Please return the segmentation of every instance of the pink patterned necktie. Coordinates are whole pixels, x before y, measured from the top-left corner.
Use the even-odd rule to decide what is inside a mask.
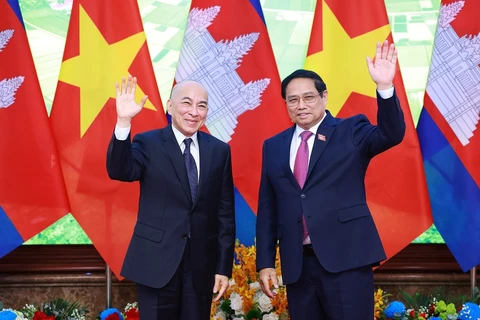
[[[305,131],[300,134],[301,142],[296,155],[294,166],[294,175],[300,187],[303,189],[307,175],[308,167],[309,154],[309,150],[307,140],[314,134],[309,131]],[[303,235],[302,242],[308,237],[308,231],[304,215],[302,214],[303,231]]]

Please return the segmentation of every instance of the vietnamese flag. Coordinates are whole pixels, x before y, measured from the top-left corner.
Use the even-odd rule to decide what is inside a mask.
[[[0,23],[0,258],[46,228],[69,212],[69,206],[54,140],[28,41],[21,14],[17,0],[0,1],[1,18]]]
[[[115,98],[115,82],[120,82],[122,77],[130,75],[138,77],[137,96],[138,102],[144,94],[149,97],[144,109],[132,122],[132,136],[136,133],[164,126],[166,120],[155,78],[137,2],[133,0],[122,0],[120,5],[118,1],[110,0],[74,0],[58,84],[52,109],[51,121],[58,148],[72,213],[103,258],[118,277],[133,229],[137,214],[139,191],[138,183],[123,183],[109,179],[106,169],[106,156],[108,143],[113,135],[116,121]]]
[[[376,99],[376,85],[370,78],[366,62],[366,56],[374,58],[377,43],[388,39],[389,43],[393,42],[385,5],[383,0],[357,1],[355,6],[349,0],[318,0],[306,59],[305,68],[316,71],[326,83],[329,94],[327,107],[334,116],[347,117],[357,114],[365,114],[372,123],[376,123],[377,108]],[[394,80],[394,86],[404,112],[406,125],[406,134],[401,144],[375,157],[370,164],[366,179],[367,201],[378,229],[388,258],[392,257],[432,225],[432,216],[419,144],[408,103],[399,67],[397,64],[397,74]]]

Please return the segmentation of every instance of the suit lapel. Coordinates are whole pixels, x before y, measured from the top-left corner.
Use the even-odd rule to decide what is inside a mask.
[[[314,137],[314,143],[312,153],[310,158],[308,171],[307,176],[305,183],[306,184],[311,173],[314,167],[327,146],[331,139],[332,135],[336,128],[336,123],[335,118],[331,115],[329,111],[326,111],[327,115],[318,128],[317,133]]]
[[[279,152],[278,158],[281,162],[281,166],[286,176],[297,189],[301,190],[301,189],[291,169],[290,164],[290,149],[292,140],[295,130],[295,125],[290,129],[285,131],[282,136],[282,140]]]
[[[187,196],[191,201],[191,196],[189,184],[183,155],[173,132],[170,124],[163,131],[162,139],[168,154],[173,165],[178,178]]]
[[[195,206],[202,191],[206,186],[210,170],[210,166],[212,161],[213,151],[213,147],[208,136],[204,132],[199,131],[197,135],[198,137],[199,148],[200,162],[200,176],[196,199],[194,199],[194,206]]]

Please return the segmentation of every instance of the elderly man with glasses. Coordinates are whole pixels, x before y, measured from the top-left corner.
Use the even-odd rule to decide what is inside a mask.
[[[286,103],[286,107],[294,126],[265,141],[263,149],[263,160],[256,230],[257,252],[257,263],[262,289],[268,296],[273,297],[278,283],[274,265],[277,240],[280,246],[283,282],[287,287],[288,307],[292,320],[326,319],[330,320],[373,319],[373,277],[372,268],[386,257],[377,229],[366,202],[364,179],[369,163],[373,157],[400,143],[403,139],[405,132],[404,116],[393,87],[398,51],[386,41],[383,46],[379,42],[374,63],[368,58],[368,67],[371,78],[377,84],[378,125],[372,125],[363,114],[343,119],[333,117],[326,108],[328,96],[326,85],[317,73],[306,70],[297,70],[282,81],[282,95]]]

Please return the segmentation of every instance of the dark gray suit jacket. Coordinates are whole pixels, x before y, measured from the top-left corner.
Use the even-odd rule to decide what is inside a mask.
[[[299,279],[302,269],[302,212],[305,216],[312,244],[319,261],[325,269],[331,272],[340,272],[363,266],[377,264],[386,258],[382,244],[373,219],[367,204],[364,180],[369,163],[374,156],[400,143],[405,133],[404,116],[396,94],[387,100],[377,96],[378,106],[377,125],[372,125],[364,115],[357,115],[346,119],[334,118],[327,110],[327,115],[318,128],[311,156],[306,180],[302,190],[293,174],[289,164],[291,140],[295,130],[294,126],[265,141],[263,149],[263,162],[257,220],[257,269],[274,268],[275,246],[278,239],[280,246],[283,280],[285,284],[295,283]]]
[[[121,275],[135,282],[155,288],[161,288],[170,280],[180,264],[189,232],[191,240],[191,265],[194,288],[201,294],[212,293],[215,273],[231,277],[235,237],[234,194],[230,148],[227,144],[206,133],[198,132],[198,137],[200,160],[200,177],[196,199],[191,199],[191,195],[183,155],[170,125],[162,129],[150,131],[136,135],[132,144],[129,137],[124,141],[119,141],[113,136],[108,148],[107,157],[107,170],[111,179],[123,181],[140,181],[140,194],[138,216],[134,231],[124,262]]]

